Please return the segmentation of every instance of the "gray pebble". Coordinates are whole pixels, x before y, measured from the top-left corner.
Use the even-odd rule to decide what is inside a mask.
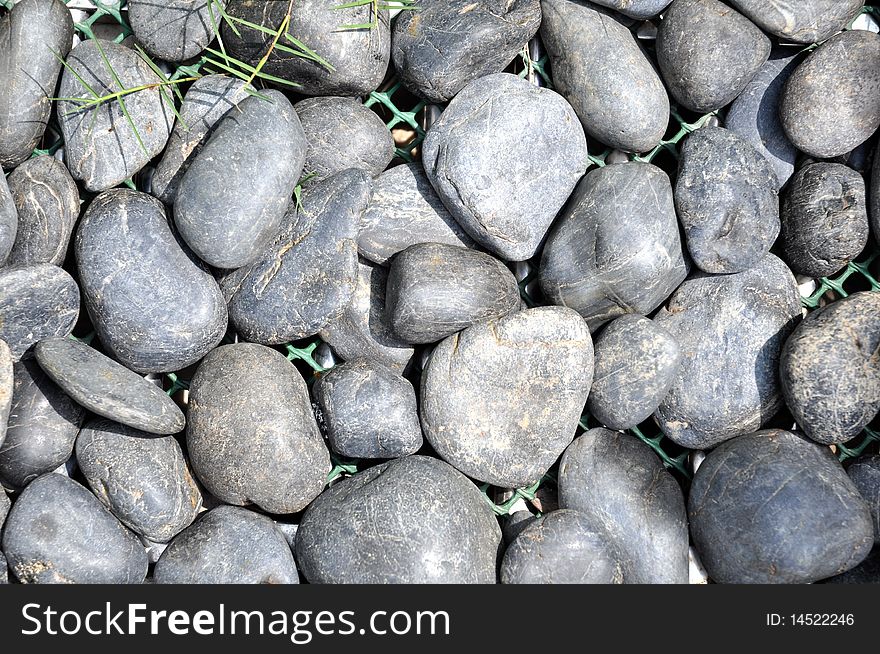
[[[847,473],[855,486],[868,505],[874,526],[874,543],[880,546],[880,455],[875,454],[861,456],[853,461],[846,469]]]
[[[17,209],[13,198],[9,188],[6,177],[0,170],[0,266],[4,266],[14,245],[17,236],[18,220]]]
[[[517,538],[522,531],[537,521],[537,517],[527,510],[521,510],[500,517],[500,523],[504,543],[507,547]]]
[[[226,0],[168,0],[158,3],[153,0],[130,0],[127,4],[129,22],[135,37],[148,53],[163,60],[171,62],[180,62],[194,57],[201,53],[215,37],[215,27],[219,27],[222,20],[221,9],[226,4]]]
[[[825,40],[848,25],[857,15],[863,4],[863,0],[798,0],[794,2],[769,2],[765,0],[731,0],[731,4],[744,14],[765,31],[786,41],[804,44],[809,44]]]
[[[640,20],[648,19],[658,15],[669,5],[672,0],[595,0],[595,4],[601,5],[613,9],[626,16]]]
[[[11,352],[5,341],[0,340],[0,445],[2,445],[6,436],[9,418],[13,400],[14,378],[14,366]]]

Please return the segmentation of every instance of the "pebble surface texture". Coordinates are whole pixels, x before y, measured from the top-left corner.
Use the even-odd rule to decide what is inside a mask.
[[[691,134],[685,141],[680,154],[678,177],[675,190],[675,207],[685,232],[688,250],[696,265],[705,272],[726,274],[740,272],[756,265],[770,249],[780,232],[779,201],[777,194],[777,178],[769,162],[746,140],[724,128],[704,127]]]
[[[541,288],[549,301],[574,309],[582,315],[592,331],[614,318],[629,313],[648,314],[658,307],[685,278],[687,273],[669,179],[665,172],[653,165],[641,163],[620,163],[593,170],[583,178],[550,233],[541,258],[539,276]]]
[[[35,348],[36,359],[43,370],[76,402],[96,414],[149,433],[162,435],[178,433],[183,430],[185,423],[184,415],[172,399],[159,387],[85,344],[66,338],[51,338],[40,341]]]
[[[874,152],[874,157],[868,185],[869,192],[868,203],[868,209],[871,231],[874,237],[874,242],[880,243],[880,155],[880,141],[877,146]]]
[[[780,372],[786,403],[798,425],[812,439],[824,444],[843,443],[857,436],[880,410],[880,362],[876,353],[880,347],[880,294],[861,291],[810,314],[797,328],[785,344],[782,354]]]
[[[630,435],[597,428],[587,431],[570,445],[561,459],[558,480],[560,508],[579,511],[591,518],[594,524],[605,529],[620,552],[624,581],[632,584],[643,583],[688,584],[688,530],[684,496],[679,485],[648,446]]]
[[[751,21],[718,0],[674,0],[665,13],[657,32],[656,49],[660,69],[669,91],[676,100],[690,110],[707,114],[728,104],[742,92],[768,58],[771,48],[770,40]]]
[[[880,35],[861,30],[851,30],[833,37],[814,50],[791,74],[781,98],[780,115],[786,135],[798,149],[816,158],[830,158],[846,154],[868,139],[880,125]]]
[[[71,49],[74,31],[70,12],[61,0],[22,0],[0,19],[0,167],[8,170],[27,160],[43,136],[52,108],[49,97],[53,95],[62,65],[52,51],[65,58]]]
[[[391,57],[403,85],[429,102],[440,104],[448,102],[466,85],[477,78],[502,71],[520,52],[530,39],[537,33],[542,17],[541,0],[422,0],[416,11],[403,11],[393,25]]]
[[[846,468],[847,473],[855,486],[868,505],[874,526],[874,543],[880,546],[880,455],[863,455]]]
[[[0,173],[0,266],[4,266],[14,245],[17,236],[18,220],[17,209],[9,188],[6,176]]]
[[[303,516],[296,538],[296,558],[305,577],[312,583],[494,583],[496,579],[496,559],[501,541],[501,531],[490,507],[474,484],[446,463],[430,457],[409,456],[369,468],[330,487],[313,502]]]
[[[780,352],[785,341],[801,315],[801,304],[794,277],[785,264],[773,255],[766,255],[756,266],[744,272],[730,275],[707,275],[699,273],[684,282],[654,318],[657,324],[671,333],[679,342],[682,352],[682,362],[672,387],[655,414],[655,419],[665,434],[676,443],[692,449],[707,449],[731,438],[757,430],[782,407],[782,396],[778,373]]]
[[[157,86],[126,95],[123,99],[136,131],[128,121],[118,101],[106,102],[91,108],[83,108],[79,102],[58,101],[57,111],[65,144],[65,161],[73,177],[82,182],[88,191],[99,192],[112,188],[130,178],[163,150],[168,140],[174,120],[173,113]],[[92,99],[93,95],[76,76],[82,78],[100,97],[138,86],[155,84],[160,81],[157,75],[137,52],[125,46],[108,41],[89,40],[82,41],[70,52],[58,92],[60,97]],[[112,71],[105,62],[102,51]]]
[[[127,529],[84,487],[63,475],[49,473],[34,481],[21,493],[9,513],[3,532],[3,548],[10,570],[21,583],[60,584],[139,584],[145,579],[148,563],[144,548],[132,532]]]
[[[192,162],[180,182],[174,205],[174,219],[181,236],[197,255],[208,264],[223,269],[238,268],[254,261],[280,228],[303,167],[307,145],[302,126],[289,100],[279,91],[269,90],[261,93],[266,99],[254,96],[245,99],[220,122],[204,147]],[[266,152],[284,152],[285,156],[266,157]]]
[[[542,0],[543,15],[541,37],[551,60],[555,87],[571,104],[588,134],[610,147],[633,152],[646,152],[655,147],[663,137],[669,120],[669,99],[660,77],[629,29],[608,10],[580,0]]]
[[[862,563],[846,572],[824,580],[822,583],[845,584],[880,584],[880,547],[875,547],[866,559]]]
[[[595,4],[604,6],[615,10],[620,13],[629,17],[641,20],[651,18],[659,14],[670,4],[671,0],[595,0]]]
[[[205,49],[215,37],[215,27],[222,22],[221,9],[226,4],[226,0],[164,0],[160,3],[153,0],[130,0],[127,4],[129,21],[135,37],[148,53],[163,60],[171,62],[180,62],[195,57]]]
[[[808,583],[839,574],[857,565],[868,555],[874,540],[870,514],[865,503],[831,451],[786,431],[766,430],[733,439],[710,452],[694,477],[688,503],[688,512],[694,544],[712,580],[719,583]]]
[[[180,245],[169,227],[162,204],[147,194],[127,190],[113,190],[95,198],[80,223],[73,243],[86,306],[99,337],[111,355],[131,370],[142,373],[176,371],[195,363],[220,342],[227,327],[226,307],[218,283]]]
[[[2,445],[6,436],[8,428],[8,422],[13,400],[14,378],[14,366],[11,352],[5,341],[0,340],[0,445]],[[0,527],[2,527],[2,521],[0,521]]]
[[[588,395],[593,375],[593,346],[587,326],[574,311],[561,307],[541,307],[520,312],[500,319],[477,324],[442,341],[434,350],[422,377],[421,396],[422,426],[425,436],[441,457],[472,478],[504,488],[526,487],[538,481],[572,440]]]
[[[451,102],[427,133],[422,153],[426,174],[443,202],[462,227],[480,244],[505,259],[516,261],[528,259],[535,254],[555,216],[586,169],[587,159],[586,137],[576,115],[564,98],[552,91],[537,87],[512,74],[500,73],[478,79],[466,86]],[[547,173],[535,175],[536,166]]]
[[[155,582],[163,584],[298,584],[299,580],[293,555],[283,534],[276,527],[270,518],[239,507],[220,506],[202,515],[198,520],[175,538],[161,556],[155,567]]]
[[[394,458],[415,453],[423,444],[415,391],[409,381],[382,364],[364,358],[337,365],[317,379],[313,387],[314,398],[322,418],[331,448],[335,453],[352,458]]]
[[[294,513],[301,510],[321,492],[331,467],[328,453],[314,416],[306,385],[296,368],[279,352],[256,344],[241,343],[218,347],[204,359],[191,382],[186,440],[191,463],[198,478],[213,495],[224,502],[237,505],[253,504],[270,513]],[[261,384],[248,385],[241,383],[256,370],[261,371]]]
[[[848,25],[856,16],[863,5],[863,0],[798,0],[794,2],[775,0],[730,0],[731,4],[761,28],[785,41],[806,44],[810,44],[823,41]]]
[[[518,284],[512,272],[500,261],[485,253],[445,244],[425,243],[411,246],[397,255],[391,263],[386,292],[386,309],[394,334],[405,342],[417,344],[437,342],[478,322],[500,318],[517,310],[521,302]]]

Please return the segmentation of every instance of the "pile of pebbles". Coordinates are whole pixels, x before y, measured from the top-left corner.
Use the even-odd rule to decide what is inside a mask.
[[[880,412],[880,292],[825,295],[819,309],[805,316],[798,285],[842,271],[880,236],[880,156],[870,165],[880,120],[880,40],[857,1],[644,0],[421,0],[395,17],[367,6],[336,10],[337,0],[127,2],[133,36],[121,42],[76,38],[72,16],[61,0],[22,0],[0,14],[0,399],[0,579],[24,583],[689,583],[880,582],[880,456],[874,443],[843,467],[837,456]],[[402,161],[383,121],[362,99],[394,76],[411,95],[441,109],[411,163]],[[297,88],[213,73],[182,84],[177,108],[157,72],[197,60],[220,39],[227,54]],[[665,170],[636,155],[671,149],[670,107],[679,116],[709,115],[681,142],[677,171]],[[628,431],[647,422],[692,463],[689,476],[670,471],[652,445]],[[511,73],[510,63],[541,47],[554,87]],[[277,49],[271,34],[290,17],[290,32],[331,66]],[[499,517],[491,501],[543,482],[541,496]],[[286,354],[320,338],[315,370],[297,367]],[[229,16],[261,24],[265,32],[222,19],[218,35],[205,13],[222,4]],[[61,150],[33,157],[50,123],[64,136]],[[124,90],[142,89],[89,107],[77,100]],[[613,151],[595,168],[590,154]]]

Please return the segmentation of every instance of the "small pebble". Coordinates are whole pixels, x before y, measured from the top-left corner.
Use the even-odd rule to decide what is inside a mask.
[[[765,0],[731,0],[731,4],[767,32],[785,41],[807,44],[823,41],[845,27],[856,17],[863,4],[863,0],[798,0],[794,2],[769,2]]]
[[[221,12],[227,0],[164,0],[160,3],[149,0],[130,0],[127,4],[129,23],[137,40],[149,54],[169,62],[181,62],[199,55],[215,38],[215,27],[219,26],[222,20]]]
[[[853,461],[846,469],[847,473],[855,486],[868,505],[874,526],[874,539],[875,545],[880,545],[880,455],[874,454],[861,456]]]

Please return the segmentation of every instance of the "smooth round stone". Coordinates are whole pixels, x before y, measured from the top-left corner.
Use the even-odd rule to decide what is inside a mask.
[[[80,303],[80,291],[75,280],[64,270],[52,264],[40,264],[33,266],[0,269],[0,338],[8,344],[14,361],[18,361],[31,346],[42,339],[55,336],[66,336],[71,333],[79,315]]]
[[[837,584],[880,584],[880,547],[875,547],[869,555],[857,566],[839,575],[824,580],[820,583]]]
[[[215,29],[222,22],[221,11],[227,0],[165,0],[160,3],[149,0],[131,0],[127,3],[129,23],[137,40],[149,54],[169,62],[180,62],[194,57],[201,53],[215,37]]]
[[[247,21],[268,29],[270,34],[236,22],[237,35],[225,20],[220,32],[228,54],[255,67],[266,54],[286,16],[291,16],[287,33],[300,41],[330,64],[331,69],[308,58],[291,55],[276,48],[269,56],[261,71],[297,84],[296,91],[305,95],[320,95],[362,96],[378,88],[385,76],[390,57],[390,20],[387,8],[375,12],[372,3],[341,9],[339,0],[303,0],[295,2],[279,2],[275,0],[229,0],[226,9],[231,17]],[[347,29],[346,26],[371,24],[371,29]],[[289,48],[294,44],[281,42]]]
[[[419,421],[415,391],[409,381],[382,364],[366,359],[360,359],[338,365],[320,377],[313,386],[314,397],[332,450],[339,455],[354,458],[392,458],[413,454],[423,445],[423,438]]]
[[[787,188],[782,205],[782,248],[785,259],[794,272],[816,278],[829,276],[841,270],[863,251],[868,242],[869,232],[866,202],[865,182],[860,174],[841,164],[820,162],[805,166],[797,172]]]
[[[780,430],[766,430],[736,438],[711,451],[695,475],[689,496],[688,512],[694,544],[712,580],[719,583],[808,583],[839,574],[857,565],[868,555],[874,540],[870,514],[867,506],[831,451],[792,433]]]
[[[675,207],[684,229],[688,250],[696,265],[705,272],[730,274],[743,271],[757,264],[771,248],[780,231],[779,205],[776,174],[767,160],[747,141],[729,130],[718,127],[704,127],[691,134],[685,141],[680,153],[678,178],[675,189]]]
[[[148,563],[144,548],[132,532],[127,529],[84,487],[63,475],[47,474],[33,481],[20,495],[9,512],[3,534],[2,544],[10,569],[21,583],[112,584],[139,584],[145,579]]]
[[[70,11],[61,0],[23,0],[15,5],[8,13],[0,18],[0,167],[10,169],[27,160],[42,138],[52,110],[52,101],[48,98],[53,95],[62,65],[53,52],[64,59],[71,49],[74,32],[73,22]]]
[[[304,167],[304,172],[313,174],[308,183],[317,182],[349,168],[360,168],[375,177],[385,169],[394,157],[395,145],[389,129],[374,111],[352,97],[318,97],[301,100],[294,107],[302,125],[308,143]]]
[[[14,245],[17,236],[18,222],[17,208],[9,188],[5,175],[0,174],[0,266],[4,266]]]
[[[560,508],[579,511],[589,518],[595,527],[605,529],[619,552],[624,581],[631,584],[688,584],[688,526],[683,493],[678,483],[664,467],[658,456],[646,444],[631,435],[596,427],[575,439],[565,452],[560,463],[558,485]]]
[[[385,265],[399,252],[417,243],[439,243],[463,247],[474,247],[474,242],[451,215],[433,188],[420,162],[414,162],[393,167],[380,175],[375,181],[373,195],[362,218],[358,238],[359,254],[372,262]]]
[[[14,383],[6,439],[0,447],[0,477],[5,485],[15,488],[22,488],[39,476],[55,470],[70,458],[81,423],[85,415],[85,410],[62,391],[42,370],[35,360],[27,360],[14,364]]]
[[[171,436],[155,438],[144,432],[107,420],[95,420],[84,426],[76,441],[76,457],[80,468],[93,492],[123,524],[142,536],[156,542],[167,542],[194,521],[201,505],[201,494],[189,470],[178,442]]]
[[[220,506],[202,515],[195,523],[178,535],[164,551],[156,565],[154,575],[157,584],[299,584],[297,569],[292,552],[283,535],[268,517],[235,506]]]
[[[430,129],[424,142],[422,155],[427,176],[449,211],[474,240],[502,258],[515,261],[531,258],[539,247],[551,223],[586,169],[587,161],[586,139],[576,114],[563,97],[550,90],[538,87],[512,74],[500,73],[478,79],[466,86],[453,100]],[[540,170],[554,171],[552,175],[535,175]]]
[[[394,334],[403,341],[416,344],[437,342],[478,322],[500,318],[517,310],[521,303],[518,283],[513,274],[502,262],[485,253],[445,244],[425,243],[411,246],[396,256],[391,263],[386,292],[386,310]]]
[[[395,70],[406,88],[432,103],[440,104],[448,102],[463,88],[475,79],[504,70],[538,31],[542,17],[541,0],[422,0],[415,11],[403,11],[393,25],[391,55]]]
[[[93,413],[148,433],[162,435],[178,433],[184,429],[185,421],[183,413],[171,398],[159,387],[85,344],[66,338],[50,338],[39,342],[35,348],[36,358],[42,369],[75,401]]]
[[[880,455],[874,454],[860,457],[851,463],[846,469],[847,473],[855,486],[868,505],[874,526],[874,543],[880,546]]]
[[[79,225],[74,242],[75,253],[86,306],[99,337],[111,355],[126,367],[139,373],[178,371],[196,362],[220,342],[227,328],[227,313],[222,294],[215,280],[180,245],[169,227],[162,204],[147,194],[127,190],[114,190],[101,195],[94,200]]]
[[[798,0],[794,2],[769,2],[765,0],[730,0],[732,5],[765,31],[786,41],[804,44],[809,44],[822,41],[844,28],[856,17],[863,4],[863,0]]]
[[[583,178],[551,231],[543,250],[539,271],[541,289],[550,302],[575,309],[583,316],[592,331],[614,318],[629,313],[648,314],[661,305],[686,277],[688,268],[683,255],[671,184],[665,172],[653,165],[642,163],[613,164],[593,170]]]
[[[0,446],[4,441],[8,426],[8,421],[12,404],[14,384],[14,365],[11,352],[5,341],[0,340]]]
[[[500,570],[500,579],[502,584],[621,584],[624,580],[620,556],[614,543],[604,528],[586,516],[576,511],[561,509],[540,517],[524,529],[506,550]]]
[[[257,344],[240,343],[220,347],[211,352],[200,365],[190,385],[188,420],[186,435],[187,449],[194,472],[209,492],[225,503],[239,505],[255,504],[266,512],[284,514],[300,511],[321,492],[331,467],[329,455],[315,420],[306,385],[296,368],[279,352]],[[255,372],[260,371],[261,384],[241,384]]]
[[[742,92],[768,58],[771,48],[770,40],[748,19],[718,0],[675,0],[665,12],[657,34],[656,49],[659,66],[668,89],[674,98],[688,109],[701,113],[708,113],[729,104]]]
[[[648,19],[658,15],[669,5],[672,0],[595,0],[594,4],[601,5],[613,9],[626,16],[640,20]]]
[[[809,314],[791,335],[784,347],[780,363],[780,374],[786,403],[798,425],[812,439],[822,444],[844,443],[857,436],[880,410],[880,364],[875,353],[880,345],[880,294],[862,291]]]
[[[539,519],[527,510],[520,510],[513,513],[505,515],[500,517],[500,522],[504,544],[508,547],[519,535],[526,528]]]
[[[707,449],[733,437],[755,431],[776,414],[783,404],[778,372],[780,354],[784,343],[801,315],[801,303],[795,279],[785,264],[773,255],[766,255],[756,266],[744,272],[728,275],[697,274],[684,282],[653,320],[677,339],[682,351],[682,361],[672,387],[655,413],[655,420],[666,435],[678,444],[691,449]]]
[[[629,314],[616,319],[601,331],[594,344],[594,378],[587,404],[589,413],[604,425],[612,429],[622,430],[631,428],[648,419],[657,408],[673,384],[681,359],[681,349],[676,339],[666,330],[644,316]]]
[[[305,512],[296,535],[296,558],[305,577],[312,583],[496,583],[496,559],[501,541],[501,531],[490,507],[475,485],[446,463],[433,458],[415,455],[398,459],[370,468],[335,484],[322,493]]]
[[[174,113],[157,85],[138,92],[126,95],[123,99],[135,131],[117,101],[112,104],[83,109],[80,103],[69,101],[58,101],[57,111],[65,144],[65,161],[73,177],[82,182],[87,190],[97,193],[112,188],[130,178],[163,150],[168,140],[174,120]],[[58,92],[60,97],[90,99],[94,97],[77,77],[81,78],[100,96],[118,92],[121,88],[133,88],[145,85],[154,85],[161,81],[157,74],[136,51],[110,41],[86,39],[69,53]],[[100,45],[119,82],[107,67],[96,43]]]
[[[261,93],[269,99],[253,96],[240,102],[237,109],[219,122],[209,140],[192,162],[180,182],[174,205],[174,218],[181,237],[202,260],[215,267],[229,269],[238,268],[255,260],[280,228],[302,170],[306,151],[306,138],[293,106],[280,91],[269,90]],[[285,156],[265,157],[267,152],[283,152]]]
[[[571,104],[581,121],[588,135],[613,148],[631,152],[646,152],[655,147],[663,137],[669,120],[669,99],[660,77],[631,31],[608,10],[580,0],[543,0],[542,41],[550,57],[555,87]]]
[[[852,30],[840,34],[828,40],[811,53],[792,73],[783,92],[779,109],[783,127],[788,137],[797,148],[816,158],[830,158],[845,154],[868,139],[880,125],[880,35],[862,30]]]
[[[593,346],[587,326],[573,310],[561,307],[541,307],[523,311],[503,318],[474,325],[437,344],[422,376],[421,396],[422,426],[425,436],[441,457],[472,478],[504,488],[519,488],[535,484],[555,461],[573,438],[586,401],[593,375]]]

